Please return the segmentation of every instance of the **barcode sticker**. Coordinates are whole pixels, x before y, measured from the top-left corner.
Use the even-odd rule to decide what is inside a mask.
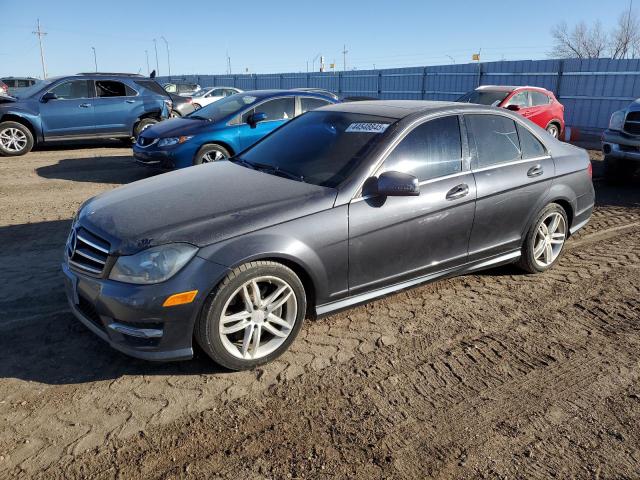
[[[347,133],[382,133],[388,128],[389,124],[377,123],[353,123],[344,131]]]

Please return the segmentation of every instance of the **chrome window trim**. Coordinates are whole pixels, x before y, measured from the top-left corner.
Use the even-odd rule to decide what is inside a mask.
[[[551,158],[550,154],[545,156],[542,156],[525,159],[520,159],[512,161],[494,164],[479,168],[473,169],[472,167],[471,172],[474,173],[481,172],[507,166],[517,165],[523,163],[539,161],[550,159]]]

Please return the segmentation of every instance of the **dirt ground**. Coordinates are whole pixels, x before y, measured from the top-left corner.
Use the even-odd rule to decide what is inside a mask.
[[[175,364],[155,364],[133,360],[109,348],[76,321],[67,309],[59,266],[72,215],[87,197],[149,175],[133,163],[128,149],[108,145],[44,150],[16,159],[0,159],[0,445],[0,478],[474,478],[640,478],[640,186],[613,188],[596,181],[598,204],[590,225],[568,242],[566,253],[554,270],[532,277],[507,267],[426,285],[324,319],[308,322],[290,351],[275,362],[252,372],[230,373],[222,371],[205,358]],[[593,153],[596,177],[600,170],[600,157]]]

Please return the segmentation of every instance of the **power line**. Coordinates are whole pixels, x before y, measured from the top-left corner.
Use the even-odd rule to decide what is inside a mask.
[[[47,35],[47,33],[42,31],[41,28],[39,19],[37,19],[37,30],[32,33],[38,36],[41,59],[43,74],[43,80],[47,78],[47,73],[46,69],[42,39],[43,36]]]

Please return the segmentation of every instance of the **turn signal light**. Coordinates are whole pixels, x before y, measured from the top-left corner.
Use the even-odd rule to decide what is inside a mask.
[[[588,175],[591,179],[593,175],[593,169],[592,164],[593,163],[589,162],[588,167]]]
[[[163,307],[167,307],[174,306],[191,303],[195,298],[199,290],[190,291],[174,294],[168,297],[163,303]]]

